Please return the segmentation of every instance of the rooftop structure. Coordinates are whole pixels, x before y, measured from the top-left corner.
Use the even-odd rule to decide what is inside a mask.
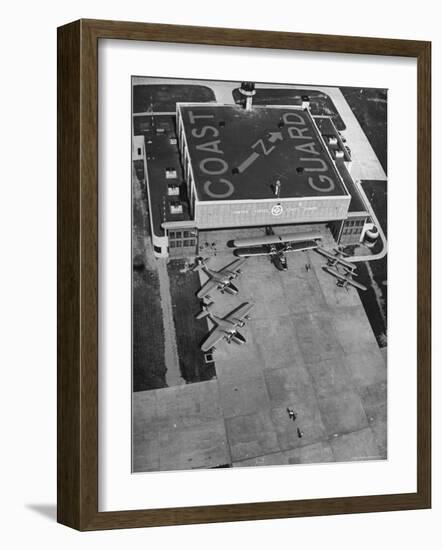
[[[178,104],[178,114],[182,131],[178,138],[184,141],[183,146],[187,149],[194,181],[197,201],[230,200],[273,199],[275,182],[280,181],[280,198],[348,196],[347,191],[309,111],[294,107],[269,107],[255,106],[249,111],[234,105]]]
[[[250,111],[236,105],[178,103],[177,108],[178,139],[190,203],[190,210],[198,228],[229,227],[318,222],[345,219],[351,197],[335,164],[331,152],[326,145],[308,109],[296,106],[255,106]]]
[[[144,161],[154,253],[158,256],[190,256],[198,252],[198,236],[200,231],[234,229],[236,234],[240,229],[276,226],[284,227],[317,224],[327,228],[337,243],[347,244],[358,243],[369,215],[364,201],[350,174],[351,152],[329,116],[312,116],[307,95],[302,97],[299,105],[257,105],[253,103],[255,89],[243,82],[247,105],[193,102],[176,102],[176,114],[152,112],[134,116],[134,157]]]
[[[142,148],[143,146],[147,165],[147,174],[151,219],[154,234],[159,235],[164,233],[162,226],[164,222],[189,220],[189,210],[182,168],[175,129],[175,117],[171,115],[150,115],[135,118],[134,125],[134,131]]]

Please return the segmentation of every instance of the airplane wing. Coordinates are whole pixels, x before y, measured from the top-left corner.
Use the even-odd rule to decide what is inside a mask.
[[[357,268],[358,267],[354,264],[348,261],[344,260],[340,258],[336,258],[336,264],[340,264],[341,266],[346,268],[351,271],[355,271]]]
[[[350,256],[346,254],[336,253],[332,253],[320,247],[319,247],[314,250],[318,253],[334,264],[339,264],[347,268],[352,271],[356,270],[357,266],[348,260],[344,259]]]
[[[334,277],[340,280],[346,280],[346,277],[339,272],[338,270],[333,268],[326,265],[327,266],[322,266],[322,269]]]
[[[239,269],[245,262],[247,258],[242,258],[244,259],[240,259],[236,260],[224,268],[219,271],[219,273],[224,275],[235,274]]]
[[[201,350],[204,352],[210,351],[220,340],[224,338],[225,333],[218,325],[209,335],[206,339],[201,346]]]
[[[217,281],[213,279],[209,279],[201,288],[198,292],[197,295],[198,298],[204,298],[210,291],[214,289],[218,286],[218,282]]]
[[[280,241],[286,243],[291,242],[295,243],[296,242],[300,242],[310,240],[322,240],[323,236],[320,232],[310,231],[294,233],[284,235],[280,235]]]
[[[240,239],[235,239],[233,243],[234,247],[237,248],[252,247],[256,247],[264,245],[269,245],[281,242],[280,237],[274,234],[272,235],[263,235],[259,237],[255,237]]]
[[[269,255],[269,251],[267,247],[263,246],[259,246],[255,247],[245,247],[236,249],[234,253],[235,253],[236,256],[243,257],[256,256]]]
[[[302,251],[317,248],[317,243],[312,240],[308,241],[285,243],[278,243],[274,245],[276,252],[291,252]],[[238,256],[242,257],[255,256],[266,256],[271,255],[270,247],[262,246],[257,246],[255,247],[245,247],[236,249],[234,253]]]
[[[323,270],[333,276],[337,279],[343,282],[351,285],[363,291],[367,290],[367,287],[361,283],[357,281],[356,281],[350,277],[343,275],[336,270],[327,266],[323,266]]]
[[[349,284],[363,291],[366,291],[367,289],[367,287],[361,283],[360,283],[357,281],[353,280],[349,280],[347,279],[348,284]]]
[[[334,248],[333,251],[336,256],[343,258],[349,257],[349,254],[338,248]]]
[[[335,261],[337,261],[337,259],[335,255],[324,249],[320,247],[317,247],[315,250],[317,253],[328,259]]]
[[[235,239],[233,243],[234,247],[239,248],[273,244],[277,243],[298,242],[309,240],[321,240],[323,235],[319,232],[307,231],[309,232],[302,232],[283,235],[264,235],[257,237],[253,237],[241,239]]]
[[[310,240],[309,241],[305,241],[294,243],[286,243],[286,248],[282,249],[286,252],[287,251],[300,251],[312,249],[317,249],[318,246],[316,241]]]
[[[226,321],[243,321],[246,316],[254,306],[254,304],[252,303],[247,303],[247,302],[243,304],[238,308],[229,313],[225,318]]]

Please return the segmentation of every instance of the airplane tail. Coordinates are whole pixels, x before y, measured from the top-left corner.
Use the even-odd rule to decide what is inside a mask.
[[[199,271],[205,268],[206,268],[206,262],[208,259],[209,258],[197,257],[195,263],[190,269],[192,271]]]
[[[214,304],[214,302],[211,302],[207,303],[203,303],[202,306],[201,311],[197,314],[196,319],[202,319],[210,315],[211,315],[211,309]]]

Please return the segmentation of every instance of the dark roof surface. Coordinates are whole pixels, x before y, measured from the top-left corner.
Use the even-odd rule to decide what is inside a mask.
[[[254,106],[250,112],[240,106],[224,105],[180,105],[195,182],[198,199],[202,201],[207,200],[223,199],[227,184],[219,180],[224,179],[231,183],[234,192],[228,196],[228,200],[270,199],[275,197],[274,189],[276,182],[280,181],[280,198],[344,196],[348,194],[336,169],[328,154],[314,122],[308,111],[289,107],[264,107]],[[207,181],[212,181],[210,188],[216,196],[207,194]],[[297,129],[303,130],[302,137],[294,138],[299,135]],[[326,176],[321,181],[319,176]]]
[[[140,84],[133,85],[133,113],[140,113],[160,111],[161,112],[175,112],[177,101],[202,102],[215,101],[215,96],[213,90],[206,86],[200,85],[188,85],[184,84],[150,84],[146,85]]]
[[[303,96],[309,97],[310,105],[310,111],[313,116],[330,116],[338,130],[345,130],[346,127],[331,98],[326,94],[318,90],[306,89],[280,88],[262,88],[258,85],[254,99],[254,104],[265,105],[301,105]],[[236,103],[242,103],[243,99],[238,88],[233,90],[232,94]]]
[[[178,147],[169,140],[176,139],[176,117],[171,115],[134,116],[134,135],[144,135],[147,161],[148,180],[149,184],[148,189],[152,213],[152,221],[155,234],[160,235],[165,234],[161,224],[166,221],[181,221],[189,219],[188,204],[186,194],[186,189],[183,176]],[[170,210],[170,203],[180,203],[183,209],[182,213],[172,214]],[[179,187],[179,196],[168,196],[168,185],[174,185]],[[168,179],[166,175],[166,169],[172,169],[176,171],[176,178]]]

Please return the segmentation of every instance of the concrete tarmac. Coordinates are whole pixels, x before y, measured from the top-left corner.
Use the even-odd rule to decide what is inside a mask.
[[[386,398],[387,376],[386,365],[356,291],[338,288],[333,279],[322,271],[323,260],[312,251],[288,254],[289,271],[278,272],[266,257],[249,259],[242,268],[243,274],[235,283],[241,291],[235,296],[214,292],[215,311],[222,316],[245,301],[255,302],[251,320],[241,330],[248,342],[242,346],[220,342],[215,353],[216,379],[205,382],[134,393],[134,471],[176,470],[222,466],[250,466],[362,460],[379,460],[387,458],[387,405]],[[222,267],[235,258],[225,249],[210,259],[209,265],[215,269]],[[296,410],[296,422],[289,417],[287,407]],[[308,272],[305,268],[306,262],[312,266]],[[303,435],[299,438],[298,427]]]

